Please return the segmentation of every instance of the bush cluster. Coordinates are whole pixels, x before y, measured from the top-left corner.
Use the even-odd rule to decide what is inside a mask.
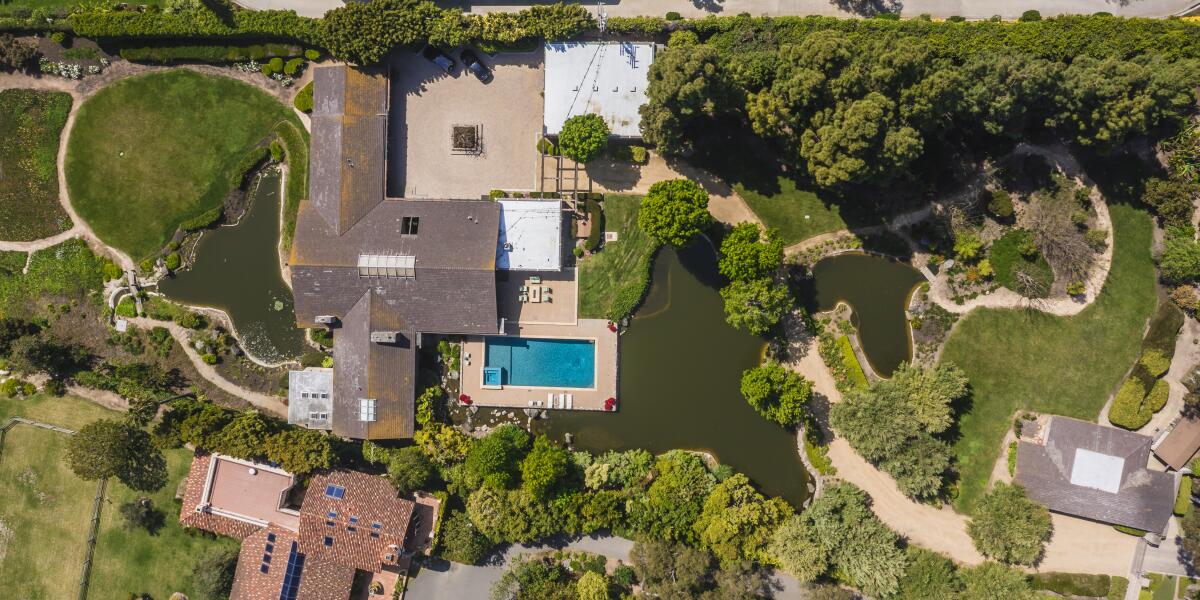
[[[162,45],[122,48],[119,53],[122,58],[135,62],[167,63],[182,62],[227,63],[250,60],[259,61],[276,57],[286,58],[299,56],[301,52],[300,47],[288,44],[269,43],[244,46],[206,45]]]

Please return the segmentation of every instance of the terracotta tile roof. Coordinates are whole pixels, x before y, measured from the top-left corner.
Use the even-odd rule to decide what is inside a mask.
[[[297,533],[272,525],[260,529],[243,541],[235,574],[234,584],[230,594],[230,600],[278,600],[288,564],[290,550],[297,537]]]
[[[210,454],[197,451],[194,456],[187,480],[179,521],[185,527],[195,528],[242,540],[254,533],[260,528],[256,525],[227,517],[196,510],[202,504],[204,489],[210,466]]]
[[[339,470],[320,474],[312,478],[301,512],[299,548],[311,561],[323,563],[331,562],[371,572],[378,571],[382,565],[398,563],[413,510],[412,501],[399,497],[387,479],[352,471]],[[326,491],[344,490],[341,498],[331,497]]]

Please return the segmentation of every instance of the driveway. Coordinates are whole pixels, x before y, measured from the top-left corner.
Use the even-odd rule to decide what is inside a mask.
[[[388,192],[389,197],[451,199],[478,199],[493,189],[532,190],[536,187],[537,142],[542,130],[544,72],[542,66],[542,52],[540,48],[535,52],[497,55],[494,59],[478,53],[495,75],[486,85],[459,67],[454,76],[448,76],[427,60],[411,52],[397,52],[391,63],[391,114],[389,119]],[[483,147],[479,153],[452,152],[451,133],[454,126],[478,126]]]

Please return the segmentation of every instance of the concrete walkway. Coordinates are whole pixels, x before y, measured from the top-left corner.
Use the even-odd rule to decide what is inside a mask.
[[[190,341],[188,330],[173,322],[160,321],[143,317],[127,319],[130,323],[143,328],[163,327],[167,329],[183,349],[200,376],[222,390],[234,396],[245,400],[254,406],[278,417],[287,419],[287,409],[281,398],[275,397],[245,389],[227,380],[211,365],[205,363]]]

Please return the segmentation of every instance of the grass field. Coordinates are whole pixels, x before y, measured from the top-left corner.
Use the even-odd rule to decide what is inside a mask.
[[[825,203],[815,192],[797,188],[796,183],[790,179],[778,177],[778,191],[773,194],[763,194],[740,183],[733,186],[736,190],[767,227],[777,229],[785,245],[793,244],[817,235],[846,228],[848,224],[842,219],[840,206]]]
[[[76,594],[96,484],[78,479],[63,464],[61,459],[67,439],[64,435],[20,425],[9,433],[0,462],[0,519],[12,532],[4,552],[6,534],[0,529],[0,586],[6,597],[38,599],[74,598]],[[191,594],[190,578],[195,558],[205,546],[236,543],[230,540],[214,540],[186,535],[177,522],[179,507],[173,498],[175,489],[190,465],[190,454],[185,448],[166,452],[171,477],[167,486],[149,496],[165,513],[165,526],[153,536],[142,530],[130,531],[123,528],[117,508],[139,495],[113,480],[109,482],[89,587],[90,598],[124,600],[130,592],[147,592],[155,598],[166,598],[175,591]],[[0,399],[0,422],[16,414],[74,429],[99,418],[114,417],[118,414],[81,399],[37,396],[26,400]]]
[[[605,230],[618,232],[618,240],[606,243],[602,251],[583,260],[579,272],[579,317],[584,318],[610,318],[614,309],[619,310],[627,306],[631,310],[629,298],[636,296],[633,302],[640,299],[649,283],[648,261],[657,247],[637,226],[637,215],[641,200],[639,196],[608,195],[604,202]]]
[[[0,163],[0,235],[0,241],[28,241],[52,236],[72,227],[70,219],[60,204],[57,171],[57,156],[61,131],[68,117],[72,99],[67,93],[13,89],[0,92]]]
[[[251,148],[273,135],[273,128],[282,121],[295,119],[291,111],[268,95],[248,85],[229,79],[202,75],[188,70],[175,70],[130,78],[107,87],[81,106],[69,143],[66,172],[73,205],[104,241],[130,254],[136,261],[149,256],[165,245],[181,222],[220,206],[230,189],[230,173]]]
[[[1095,421],[1104,403],[1138,356],[1144,326],[1156,307],[1155,273],[1150,254],[1151,225],[1147,214],[1125,205],[1111,205],[1115,244],[1113,264],[1103,290],[1094,303],[1074,317],[1057,317],[1030,310],[977,310],[962,320],[946,344],[942,360],[959,364],[969,378],[974,393],[971,402],[959,419],[959,438],[953,447],[962,481],[956,507],[968,513],[983,494],[991,471],[1002,449],[1001,441],[1017,409],[1030,409]]]

